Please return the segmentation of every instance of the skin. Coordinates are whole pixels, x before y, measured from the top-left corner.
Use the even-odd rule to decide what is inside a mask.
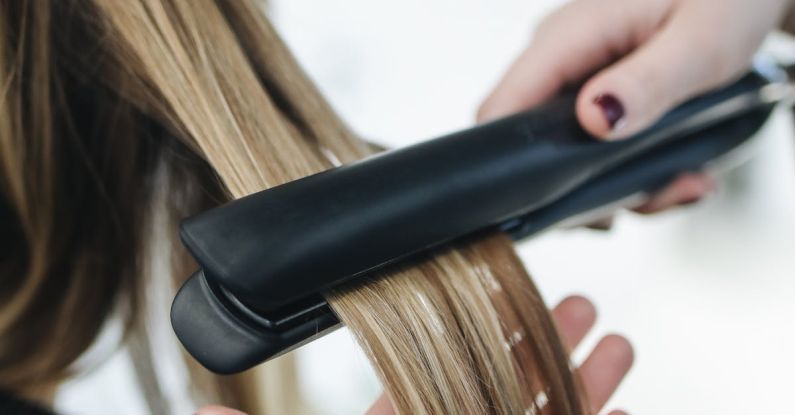
[[[602,338],[578,370],[594,413],[601,411],[630,369],[634,359],[634,354],[631,346],[627,339],[621,336],[613,334]],[[573,296],[565,299],[551,312],[564,343],[569,350],[574,350],[591,329],[596,321],[596,310],[591,302],[581,296]],[[368,409],[365,415],[396,415],[388,396],[385,393]],[[217,406],[206,406],[199,409],[197,415],[246,415],[241,412],[233,409]],[[608,415],[626,415],[624,411],[614,410]]]
[[[692,97],[732,81],[748,70],[753,56],[767,34],[778,25],[792,5],[792,0],[574,0],[555,11],[540,24],[532,41],[516,60],[478,111],[478,121],[487,121],[532,107],[552,97],[565,85],[584,82],[577,99],[576,112],[581,125],[598,139],[609,140],[623,139],[649,126],[668,110]],[[667,188],[651,198],[639,211],[649,213],[695,201],[715,189],[713,180],[702,174],[687,174],[677,179]],[[602,94],[614,95],[623,105],[626,115],[612,129],[602,109],[593,101]]]
[[[531,43],[516,60],[480,108],[477,119],[483,122],[530,108],[552,97],[568,84],[583,83],[576,105],[577,116],[583,127],[599,140],[621,140],[648,127],[667,111],[690,98],[736,79],[748,69],[753,55],[769,32],[777,26],[791,6],[791,0],[575,0],[569,2],[546,18],[539,27]],[[633,364],[633,351],[628,341],[621,336],[610,335],[601,339],[579,370],[594,412],[598,414]],[[714,181],[704,174],[688,173],[682,175],[637,210],[650,213],[695,201],[715,189]],[[570,297],[555,308],[553,314],[566,346],[573,350],[593,326],[597,315],[593,305],[582,297]],[[611,94],[623,104],[624,116],[618,124],[610,125],[601,107],[593,101],[602,94]],[[387,395],[382,395],[365,415],[393,415],[394,411]],[[216,406],[207,406],[199,410],[198,415],[241,415],[239,411]],[[624,415],[623,411],[613,411],[609,415]]]

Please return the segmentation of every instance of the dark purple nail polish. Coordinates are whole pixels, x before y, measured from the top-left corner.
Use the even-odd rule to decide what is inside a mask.
[[[620,100],[613,95],[608,93],[609,94],[601,94],[596,97],[593,102],[601,108],[608,123],[611,129],[612,130],[616,129],[619,124],[623,119],[625,115],[624,107]]]

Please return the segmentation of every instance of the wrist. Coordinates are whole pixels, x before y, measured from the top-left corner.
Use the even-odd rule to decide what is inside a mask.
[[[795,1],[789,0],[786,6],[786,11],[779,27],[782,30],[790,34],[795,35]]]

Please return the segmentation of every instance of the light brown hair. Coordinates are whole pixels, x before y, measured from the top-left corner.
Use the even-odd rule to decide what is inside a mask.
[[[3,304],[0,313],[0,387],[18,391],[33,390],[71,375],[72,363],[90,346],[113,311],[123,316],[142,357],[147,358],[146,323],[141,319],[148,265],[156,255],[148,251],[156,228],[167,229],[159,238],[168,240],[174,284],[179,284],[195,265],[174,240],[177,220],[220,203],[333,167],[338,160],[346,164],[372,154],[373,149],[357,138],[339,120],[301,70],[253,1],[199,0],[4,1],[0,23],[6,40],[0,43],[0,75],[4,85],[0,125],[0,187],[7,211],[3,243],[12,245],[0,264]],[[582,414],[586,409],[566,354],[542,300],[504,235],[480,235],[328,293],[330,303],[364,348],[400,413],[514,414],[519,413]],[[217,378],[192,365],[202,400],[217,400],[256,413],[269,401],[272,413],[300,410],[291,398],[278,405],[269,393],[269,385],[258,387],[251,373],[234,378]],[[162,394],[150,386],[147,396],[152,410],[163,411]],[[154,369],[141,364],[140,376],[153,377]]]

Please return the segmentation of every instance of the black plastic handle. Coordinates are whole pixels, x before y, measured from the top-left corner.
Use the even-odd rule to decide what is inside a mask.
[[[186,220],[182,227],[182,239],[200,263],[207,278],[218,283],[246,305],[266,313],[411,254],[485,228],[497,225],[555,202],[582,185],[623,164],[675,142],[684,136],[762,106],[749,104],[748,97],[756,96],[767,81],[756,75],[749,75],[732,85],[689,102],[672,111],[650,129],[629,140],[601,144],[587,135],[574,119],[573,96],[564,97],[530,111],[427,142],[394,151],[302,179],[244,198]]]
[[[503,224],[502,229],[511,235],[515,241],[530,237],[559,223],[587,212],[598,209],[639,193],[650,193],[660,189],[681,173],[701,171],[706,164],[717,159],[738,148],[758,131],[770,115],[771,106],[765,106],[742,116],[714,126],[634,160],[591,180],[549,205]]]

